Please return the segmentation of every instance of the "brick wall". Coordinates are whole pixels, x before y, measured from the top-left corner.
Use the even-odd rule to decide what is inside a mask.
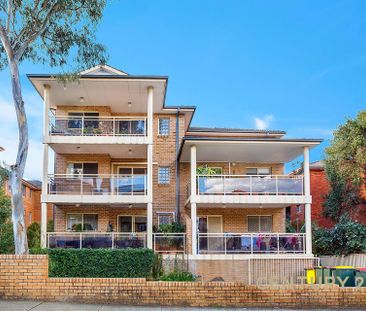
[[[340,288],[335,285],[286,285],[264,286],[248,285],[238,282],[210,282],[206,283],[198,282],[150,282],[143,279],[69,278],[51,278],[47,277],[48,263],[47,255],[25,256],[0,255],[0,299],[35,299],[51,301],[70,301],[96,303],[114,303],[130,305],[145,305],[219,307],[255,307],[268,308],[272,307],[291,308],[366,308],[366,288]]]

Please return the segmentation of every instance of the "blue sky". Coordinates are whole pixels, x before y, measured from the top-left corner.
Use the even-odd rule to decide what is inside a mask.
[[[198,107],[192,125],[255,128],[285,129],[290,137],[324,138],[326,142],[310,152],[312,161],[322,158],[324,149],[332,135],[332,131],[349,117],[355,117],[358,112],[366,108],[366,2],[353,0],[339,1],[301,1],[189,0],[181,1],[159,0],[122,0],[110,2],[98,32],[98,39],[107,46],[110,55],[109,64],[132,74],[146,74],[169,75],[167,105],[194,105]],[[26,172],[27,178],[40,178],[42,151],[41,142],[42,102],[25,77],[25,73],[43,73],[51,71],[47,67],[25,63],[21,67],[23,90],[28,112],[30,133],[30,152]],[[8,71],[0,72],[0,144],[8,150],[0,156],[10,164],[14,161],[17,136],[14,112],[12,106]]]

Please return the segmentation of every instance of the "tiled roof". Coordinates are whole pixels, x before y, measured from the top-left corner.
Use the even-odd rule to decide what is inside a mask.
[[[42,182],[38,180],[25,180],[26,182],[32,185],[36,188],[41,188],[42,186]]]
[[[319,160],[321,161],[317,161],[310,163],[310,169],[321,170],[323,170],[325,168],[325,164],[323,160]]]
[[[277,134],[283,134],[287,133],[285,131],[275,130],[266,130],[252,129],[234,128],[230,128],[210,127],[190,127],[188,131],[193,132],[215,132],[234,133],[259,133],[264,134],[262,133]]]

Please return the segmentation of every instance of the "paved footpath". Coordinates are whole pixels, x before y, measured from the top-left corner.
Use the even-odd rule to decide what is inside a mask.
[[[109,305],[91,304],[81,304],[73,303],[53,302],[29,301],[18,301],[0,300],[0,311],[49,311],[47,310],[54,311],[115,311],[119,310],[122,311],[126,310],[131,311],[165,311],[169,310],[176,311],[187,310],[194,311],[217,310],[236,310],[234,311],[243,310],[253,310],[257,311],[274,310],[280,311],[286,309],[246,309],[244,308],[240,309],[218,308],[200,308],[178,307],[148,307],[126,306]]]

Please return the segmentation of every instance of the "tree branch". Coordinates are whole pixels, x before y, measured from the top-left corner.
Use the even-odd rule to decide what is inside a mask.
[[[11,0],[9,0],[7,1],[8,5],[8,15],[6,27],[6,31],[9,32],[11,22],[13,18],[13,1]]]
[[[14,56],[15,61],[19,61],[20,59],[23,55],[25,51],[33,41],[34,41],[45,32],[51,17],[57,7],[58,7],[59,3],[57,1],[49,10],[46,14],[45,18],[38,31],[37,31],[26,40],[19,48],[16,52]]]

